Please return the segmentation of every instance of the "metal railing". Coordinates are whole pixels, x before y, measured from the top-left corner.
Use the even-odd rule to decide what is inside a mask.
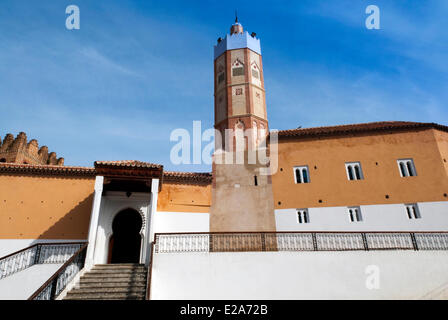
[[[83,269],[85,262],[86,253],[88,244],[84,243],[53,275],[35,292],[27,300],[54,300],[65,288],[70,281],[75,277],[77,273]]]
[[[255,251],[341,251],[362,250],[366,251],[373,250],[448,250],[448,232],[230,232],[225,233],[163,233],[155,235],[154,253],[210,252],[232,252]]]
[[[74,253],[80,249],[85,242],[74,242],[70,243],[46,243],[36,244],[0,258],[0,279],[6,277],[30,267],[36,264],[50,264],[63,263],[69,259]]]

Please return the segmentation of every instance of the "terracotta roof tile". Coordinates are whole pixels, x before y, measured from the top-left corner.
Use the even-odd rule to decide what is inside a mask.
[[[207,172],[207,173],[184,172],[165,171],[163,177],[164,181],[183,182],[197,182],[204,183],[208,184],[212,182],[212,174]]]
[[[407,122],[403,121],[385,121],[383,122],[376,122],[355,124],[331,126],[294,129],[288,130],[282,130],[278,131],[279,138],[296,137],[310,137],[334,135],[340,135],[362,133],[369,132],[382,131],[397,130],[428,129],[432,128],[448,132],[448,127],[440,124],[432,123]]]
[[[29,173],[51,175],[67,175],[74,176],[72,175],[81,176],[95,176],[95,169],[88,167],[67,166],[53,165],[40,165],[26,164],[4,163],[0,163],[0,173],[6,172],[7,173]]]
[[[108,166],[121,167],[145,168],[156,168],[158,169],[163,167],[162,165],[134,160],[123,160],[119,161],[95,161],[94,163],[95,167],[101,166],[102,167]]]

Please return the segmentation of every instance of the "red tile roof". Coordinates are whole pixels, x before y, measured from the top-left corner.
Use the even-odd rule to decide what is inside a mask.
[[[182,182],[201,183],[210,184],[212,181],[212,174],[210,173],[201,173],[187,172],[183,172],[165,171],[163,176],[163,180],[166,182]]]
[[[163,167],[162,165],[134,160],[122,160],[120,161],[95,161],[94,164],[95,167],[118,167],[125,168],[123,167],[130,168],[150,168],[159,169]]]
[[[320,136],[341,135],[363,133],[369,132],[392,131],[408,130],[429,129],[433,128],[443,131],[448,132],[448,126],[432,123],[407,122],[403,121],[385,121],[383,122],[376,122],[356,124],[320,127],[304,128],[278,131],[279,139],[291,137],[315,137]]]
[[[11,163],[0,163],[0,174],[5,173],[24,174],[47,175],[52,175],[59,176],[63,175],[68,176],[84,176],[93,177],[98,174],[97,169],[90,167],[67,166],[45,165],[19,164]],[[163,180],[168,182],[191,183],[202,183],[209,184],[212,180],[212,173],[206,173],[182,172],[166,171],[163,174]],[[163,167],[149,163],[137,161],[97,161],[96,164],[100,163],[107,166],[136,168],[155,168],[160,169]]]
[[[26,164],[4,163],[0,163],[0,173],[29,173],[49,175],[58,175],[81,176],[95,176],[95,169],[87,167],[68,166],[50,165],[40,165]]]

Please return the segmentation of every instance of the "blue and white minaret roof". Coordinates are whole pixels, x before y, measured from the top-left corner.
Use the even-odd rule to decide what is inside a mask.
[[[231,29],[231,33],[226,35],[226,37],[219,41],[218,39],[218,44],[214,46],[214,59],[216,59],[220,56],[226,51],[236,49],[247,48],[261,55],[261,51],[260,40],[256,38],[254,34],[250,35],[247,31],[244,31],[242,26],[236,18],[235,24],[232,25]]]

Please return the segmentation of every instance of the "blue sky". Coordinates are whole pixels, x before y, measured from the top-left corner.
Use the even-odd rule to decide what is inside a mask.
[[[66,165],[92,166],[95,160],[122,160],[133,159],[164,164],[166,170],[204,171],[211,170],[207,165],[174,165],[170,163],[170,151],[174,143],[169,140],[171,131],[177,128],[191,129],[193,120],[201,120],[203,129],[213,127],[213,47],[218,37],[226,35],[234,18],[234,10],[238,9],[240,21],[248,32],[256,32],[261,41],[270,129],[283,129],[375,121],[396,120],[448,123],[448,1],[363,0],[243,1],[236,8],[228,1],[39,0],[0,0],[0,135],[25,131],[30,139],[35,138],[66,159]],[[370,4],[376,4],[381,10],[381,30],[366,30],[365,25],[365,8]],[[76,4],[81,10],[81,29],[69,31],[65,27],[65,7]]]

